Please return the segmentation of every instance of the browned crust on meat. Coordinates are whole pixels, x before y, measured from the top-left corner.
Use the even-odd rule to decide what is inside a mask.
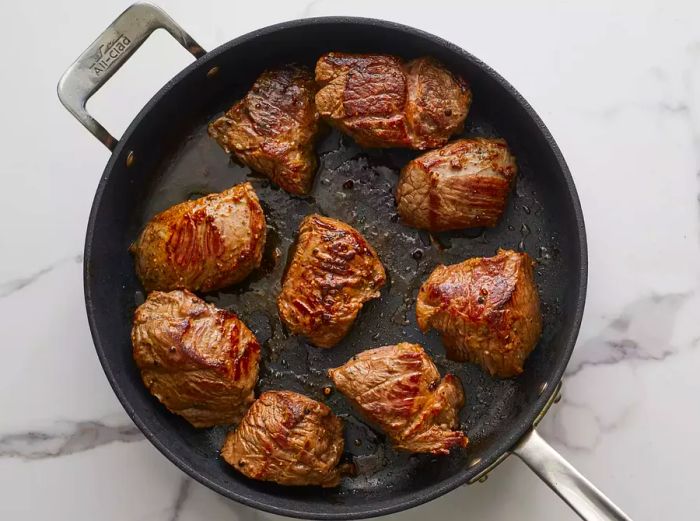
[[[418,324],[423,332],[433,328],[440,332],[447,351],[448,358],[459,361],[468,361],[478,364],[492,375],[505,378],[521,374],[525,360],[538,342],[542,329],[540,302],[533,276],[533,261],[527,254],[506,250],[500,250],[495,257],[469,259],[453,266],[438,266],[422,286],[417,297],[416,311]]]
[[[243,99],[234,104],[224,115],[209,125],[209,133],[227,153],[232,153],[239,161],[270,178],[276,185],[293,194],[302,195],[310,192],[317,167],[317,159],[313,148],[319,129],[319,117],[314,104],[315,84],[311,71],[304,67],[293,65],[289,65],[263,72]]]
[[[464,404],[463,388],[458,378],[450,374],[441,379],[438,370],[420,345],[405,343],[373,349],[358,354],[342,366],[328,371],[337,389],[350,399],[356,409],[372,423],[382,429],[389,437],[396,448],[407,451],[437,454],[448,454],[454,447],[466,447],[468,440],[464,433],[458,430],[458,412]]]
[[[221,451],[222,458],[239,472],[252,479],[275,482],[284,485],[315,485],[325,487],[338,487],[341,477],[347,470],[344,465],[339,465],[344,446],[342,421],[325,405],[300,394],[288,391],[270,391],[262,394],[250,408],[235,432],[229,433]]]
[[[404,223],[413,227],[435,231],[441,231],[475,227],[495,227],[504,213],[508,197],[517,173],[515,159],[510,152],[505,141],[501,139],[474,138],[455,141],[437,150],[430,151],[409,162],[402,170],[397,189],[398,211]]]
[[[306,217],[301,224],[293,255],[285,276],[281,292],[277,300],[280,317],[292,333],[305,336],[314,346],[328,348],[338,343],[349,331],[364,303],[371,299],[379,297],[381,288],[386,282],[385,271],[374,249],[360,233],[349,225],[338,220],[313,214]]]
[[[254,398],[253,390],[257,379],[260,354],[260,347],[253,333],[234,314],[206,303],[188,291],[177,290],[165,293],[157,291],[150,293],[147,300],[135,311],[131,336],[134,359],[147,389],[170,411],[183,417],[195,427],[206,427],[237,422]]]
[[[453,74],[435,59],[425,57],[412,60],[406,64],[407,90],[407,105],[405,111],[413,148],[424,150],[444,145],[451,135],[462,132],[471,102],[471,91],[464,78]]]
[[[316,82],[321,86],[315,97],[319,114],[330,123],[351,136],[359,145],[367,147],[402,147],[422,150],[443,145],[452,135],[461,131],[471,103],[471,91],[463,78],[453,74],[433,58],[422,57],[406,63],[394,56],[374,54],[354,54],[331,52],[320,57],[316,65]]]
[[[250,183],[243,183],[220,193],[212,194],[199,199],[178,204],[155,216],[145,227],[139,238],[131,247],[135,260],[136,272],[147,291],[158,290],[186,289],[207,292],[240,282],[260,265],[266,237],[266,221],[257,196]]]

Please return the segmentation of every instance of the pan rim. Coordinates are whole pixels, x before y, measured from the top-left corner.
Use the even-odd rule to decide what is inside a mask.
[[[222,495],[239,503],[274,514],[307,519],[360,519],[395,513],[420,505],[437,498],[466,483],[485,470],[513,447],[531,427],[536,418],[545,406],[561,380],[574,348],[583,316],[587,289],[588,259],[586,235],[582,208],[572,176],[561,151],[544,123],[531,106],[516,89],[491,67],[457,45],[425,31],[394,22],[371,18],[343,16],[328,16],[292,20],[268,26],[245,34],[223,44],[191,63],[163,86],[138,113],[120,139],[105,167],[97,188],[89,216],[84,252],[83,278],[85,302],[90,330],[98,357],[112,389],[126,412],[148,440],[168,459],[193,479]],[[118,161],[123,160],[126,144],[142,120],[151,110],[178,82],[198,68],[204,67],[235,46],[275,32],[320,24],[337,24],[362,25],[379,29],[390,29],[402,32],[411,37],[429,40],[453,52],[463,60],[469,61],[498,84],[521,106],[532,121],[551,150],[570,197],[576,224],[580,267],[578,273],[579,279],[571,325],[562,347],[563,357],[551,375],[547,387],[520,422],[509,427],[509,432],[491,449],[491,453],[478,464],[454,475],[433,489],[422,491],[405,500],[392,502],[382,506],[354,505],[345,511],[307,511],[274,505],[236,492],[216,483],[193,468],[159,439],[131,405],[125,393],[121,388],[107,356],[96,320],[95,306],[90,287],[89,277],[96,218],[110,175]]]

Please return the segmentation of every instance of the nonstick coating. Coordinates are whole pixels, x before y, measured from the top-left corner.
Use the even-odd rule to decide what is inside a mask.
[[[573,348],[583,309],[586,278],[585,232],[577,196],[565,163],[544,125],[510,85],[471,55],[434,36],[391,23],[365,19],[321,18],[276,25],[234,40],[198,60],[165,86],[138,115],[116,148],[99,185],[89,222],[85,258],[85,283],[87,310],[97,351],[111,385],[130,416],[152,442],[186,473],[226,496],[267,511],[306,518],[358,518],[394,512],[428,501],[470,480],[508,449],[529,427],[559,381]],[[327,403],[346,423],[346,456],[355,462],[360,474],[334,489],[284,487],[248,480],[226,465],[218,456],[227,428],[197,430],[167,411],[145,390],[132,359],[129,336],[133,310],[145,299],[127,249],[146,221],[159,211],[186,199],[221,190],[246,180],[251,181],[262,202],[268,224],[268,240],[262,267],[243,285],[205,295],[206,300],[236,312],[255,333],[264,348],[259,389],[292,389]],[[393,53],[408,58],[432,54],[471,82],[474,98],[464,136],[505,136],[518,160],[519,174],[504,217],[497,228],[432,235],[403,226],[396,213],[394,194],[400,168],[417,153],[404,150],[360,149],[351,139],[329,130],[319,143],[320,166],[312,194],[307,198],[293,197],[235,163],[206,135],[206,125],[244,94],[262,69],[291,61],[313,65],[318,55],[331,50]],[[459,262],[472,256],[492,256],[499,247],[524,250],[537,260],[536,278],[543,304],[544,335],[518,378],[503,380],[491,378],[474,365],[448,362],[436,333],[421,334],[415,322],[415,299],[419,286],[435,266]],[[343,363],[358,351],[402,341],[421,343],[433,357],[441,372],[457,373],[464,385],[467,402],[459,418],[471,441],[467,449],[444,457],[395,453],[382,434],[370,428],[352,412],[338,391],[325,398],[326,369]],[[286,333],[277,316],[275,300],[290,249],[302,218],[313,211],[346,221],[362,232],[376,249],[387,270],[389,279],[380,299],[367,303],[348,337],[331,350],[319,350]],[[126,156],[133,152],[133,166],[126,167]],[[216,65],[219,73],[206,75]]]

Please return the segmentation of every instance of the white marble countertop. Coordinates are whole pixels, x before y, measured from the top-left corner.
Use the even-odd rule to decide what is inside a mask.
[[[427,3],[322,0],[254,3],[163,0],[160,4],[208,50],[255,28],[298,17],[344,14],[386,18],[430,31],[462,46],[495,68],[528,99],[552,131],[571,167],[583,205],[590,247],[589,293],[582,331],[564,382],[564,398],[544,419],[541,434],[636,520],[700,519],[696,471],[700,455],[700,378],[700,102],[700,2],[589,2],[577,5],[543,2],[453,2],[437,0]],[[0,368],[0,519],[12,520],[53,519],[123,521],[264,519],[272,517],[230,502],[189,480],[142,438],[113,395],[95,355],[84,311],[81,257],[86,223],[94,191],[109,154],[59,105],[54,86],[65,68],[128,3],[124,2],[81,2],[13,3],[4,6],[0,114],[2,190],[0,250],[0,327],[4,360]],[[510,459],[483,484],[463,487],[422,507],[390,517],[394,519],[565,520],[576,516],[518,461]],[[116,136],[161,84],[191,60],[167,35],[155,35],[90,106]]]

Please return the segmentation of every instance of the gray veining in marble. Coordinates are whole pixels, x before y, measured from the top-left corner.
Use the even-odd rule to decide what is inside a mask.
[[[183,477],[180,483],[169,520],[170,521],[179,521],[180,516],[183,506],[189,495],[192,484],[191,478]]]
[[[62,421],[54,424],[46,428],[14,433],[7,433],[0,435],[0,458],[19,458],[23,460],[35,460],[62,457],[94,449],[98,447],[114,443],[129,443],[143,441],[143,436],[136,426],[131,423],[118,425],[109,425],[99,421],[88,421],[68,422]]]
[[[606,434],[613,433],[623,425],[628,418],[634,408],[633,405],[626,406],[620,413],[610,420],[604,419],[592,408],[588,404],[575,402],[568,398],[565,388],[562,392],[562,397],[557,408],[570,408],[575,410],[579,414],[585,413],[594,423],[596,428],[596,432],[593,440],[585,444],[571,440],[569,429],[566,424],[554,410],[554,420],[546,430],[547,439],[551,442],[565,447],[571,451],[587,453],[593,452]]]
[[[0,298],[7,297],[20,290],[34,283],[57,268],[69,262],[82,263],[83,258],[82,254],[76,254],[76,255],[61,259],[27,276],[13,279],[0,283]]]
[[[577,346],[572,360],[564,374],[568,377],[574,377],[587,368],[615,364],[622,361],[661,361],[678,353],[678,348],[671,345],[669,340],[673,329],[676,315],[681,307],[690,297],[692,293],[672,293],[663,295],[653,295],[639,299],[629,304],[598,334]]]

